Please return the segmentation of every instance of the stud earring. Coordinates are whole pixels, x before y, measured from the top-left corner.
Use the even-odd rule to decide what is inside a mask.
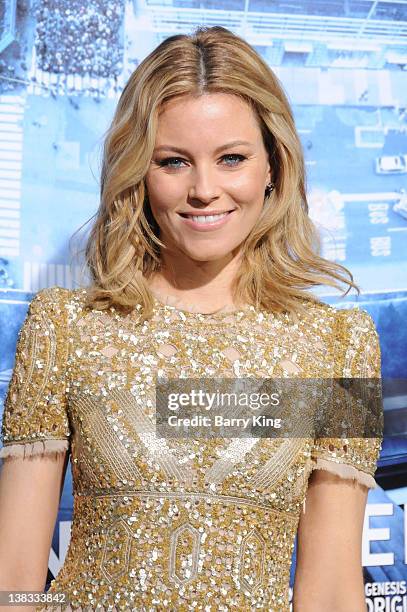
[[[273,191],[275,187],[274,183],[270,182],[269,182],[266,187],[265,192],[265,196],[268,197],[269,197],[272,192]]]

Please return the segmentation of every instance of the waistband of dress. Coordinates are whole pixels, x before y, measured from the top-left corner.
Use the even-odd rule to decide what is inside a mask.
[[[154,498],[183,499],[187,498],[241,506],[253,507],[262,509],[280,516],[282,515],[295,522],[298,518],[296,515],[275,508],[270,504],[243,497],[201,492],[182,492],[160,491],[144,491],[108,489],[100,491],[91,489],[91,490],[74,491],[73,496],[79,498],[142,498]]]

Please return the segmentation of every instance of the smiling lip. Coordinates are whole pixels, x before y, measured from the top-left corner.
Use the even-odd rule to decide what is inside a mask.
[[[212,222],[206,222],[202,223],[195,221],[191,218],[184,215],[190,214],[195,216],[195,213],[179,213],[180,216],[183,222],[192,229],[199,231],[209,231],[217,229],[227,223],[235,209],[228,211],[222,211],[218,213],[205,211],[205,213],[200,212],[197,216],[208,216],[218,214],[223,214],[224,216],[219,219]]]
[[[228,210],[213,210],[207,211],[209,210],[201,211],[195,211],[181,212],[177,213],[183,216],[189,215],[196,216],[207,216],[214,215],[223,214],[227,212],[231,212],[235,209],[230,209]]]

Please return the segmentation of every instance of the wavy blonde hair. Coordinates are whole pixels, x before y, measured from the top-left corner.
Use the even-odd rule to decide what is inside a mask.
[[[174,35],[164,40],[132,73],[121,95],[111,124],[105,135],[101,173],[100,205],[85,248],[85,262],[90,272],[92,281],[87,293],[86,306],[103,310],[111,307],[132,311],[136,304],[141,304],[142,320],[151,316],[154,298],[145,280],[161,268],[160,248],[166,248],[159,238],[159,228],[152,214],[144,181],[154,149],[158,117],[162,105],[174,97],[219,92],[233,94],[249,104],[256,116],[274,173],[275,190],[265,201],[262,212],[253,229],[242,245],[241,264],[232,288],[233,298],[270,311],[294,313],[306,312],[307,301],[321,303],[320,299],[305,290],[311,286],[330,285],[340,290],[340,282],[350,285],[344,295],[353,287],[360,293],[349,270],[318,255],[321,245],[318,233],[310,218],[306,195],[303,153],[290,105],[278,80],[271,69],[248,43],[224,27],[197,27],[193,34]]]

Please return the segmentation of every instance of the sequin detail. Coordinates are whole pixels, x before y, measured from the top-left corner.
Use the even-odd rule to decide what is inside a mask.
[[[0,457],[70,452],[74,499],[70,545],[62,568],[51,584],[50,593],[66,592],[72,610],[134,610],[221,611],[266,609],[270,612],[288,612],[290,564],[300,515],[304,507],[309,477],[313,469],[327,469],[344,478],[355,479],[369,488],[376,486],[374,476],[381,447],[381,439],[239,439],[160,439],[155,436],[155,376],[204,378],[215,377],[242,378],[364,376],[380,377],[380,351],[377,333],[369,313],[360,309],[338,310],[326,304],[308,303],[308,314],[295,323],[287,314],[258,311],[252,306],[233,312],[201,313],[184,311],[155,300],[153,318],[141,324],[136,309],[127,316],[113,308],[105,312],[84,310],[85,289],[68,290],[56,286],[36,293],[18,338],[15,365],[6,398],[2,430],[4,445]]]

